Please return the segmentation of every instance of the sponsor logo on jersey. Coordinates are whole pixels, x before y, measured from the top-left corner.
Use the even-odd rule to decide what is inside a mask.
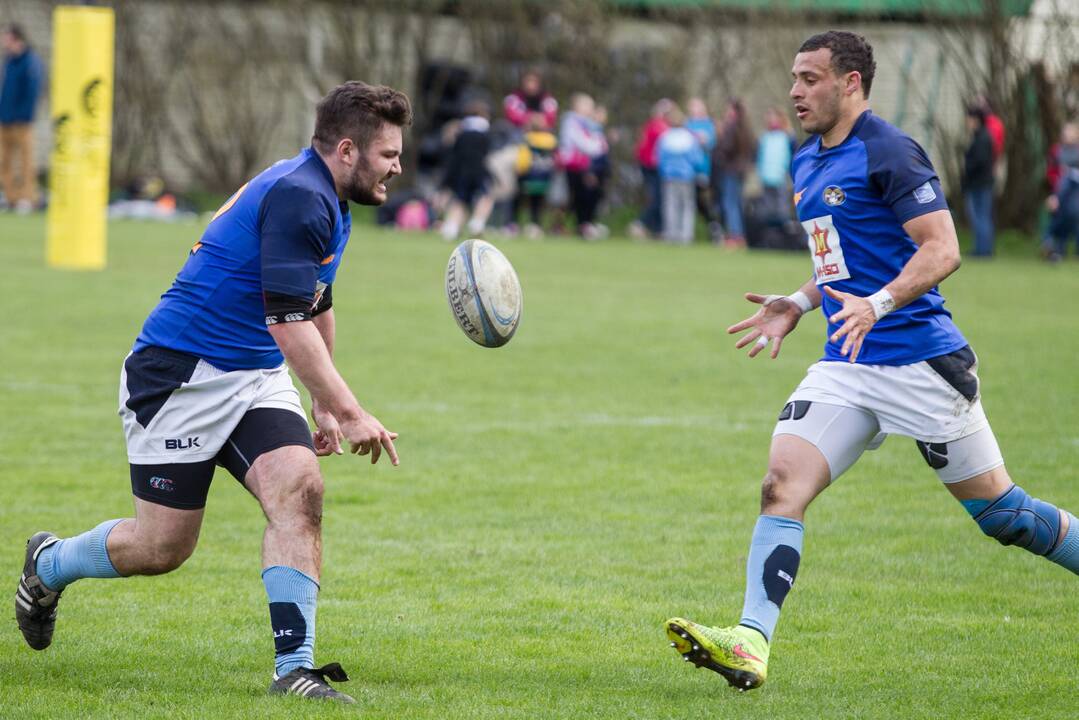
[[[795,192],[793,198],[794,205],[798,205],[804,193],[804,188],[803,190]]]
[[[335,258],[335,254],[330,254],[330,255],[321,260],[320,264],[324,266],[330,264]]]
[[[832,185],[825,188],[823,195],[823,199],[826,204],[830,206],[838,206],[843,204],[846,198],[845,193],[839,186]]]
[[[920,204],[927,204],[935,200],[937,196],[929,181],[927,181],[912,192],[916,200]]]
[[[840,235],[836,229],[831,214],[803,221],[802,224],[807,234],[808,245],[813,259],[816,284],[851,278],[850,273],[844,259]]]

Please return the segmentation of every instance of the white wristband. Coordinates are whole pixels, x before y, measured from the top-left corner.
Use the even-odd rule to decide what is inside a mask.
[[[813,304],[807,295],[803,291],[799,290],[786,297],[787,299],[794,303],[801,311],[803,315],[813,309]]]
[[[877,320],[879,320],[883,317],[896,309],[895,302],[890,292],[885,289],[882,289],[866,298],[872,306]]]

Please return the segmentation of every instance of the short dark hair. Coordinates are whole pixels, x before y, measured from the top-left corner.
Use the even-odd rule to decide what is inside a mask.
[[[345,136],[361,147],[368,146],[385,123],[406,127],[412,124],[412,112],[410,102],[406,95],[387,86],[366,84],[360,81],[349,81],[331,90],[317,105],[315,129],[312,142],[318,150],[329,153]]]
[[[16,23],[11,23],[4,28],[4,31],[11,35],[20,42],[27,43],[27,37],[25,31],[22,26]]]
[[[801,53],[826,48],[830,50],[832,67],[839,73],[846,73],[856,71],[860,73],[865,98],[869,97],[876,66],[873,56],[873,49],[864,37],[850,32],[833,30],[814,35],[805,40],[797,52]]]

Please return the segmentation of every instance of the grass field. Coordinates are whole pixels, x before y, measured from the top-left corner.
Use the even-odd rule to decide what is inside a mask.
[[[258,554],[263,520],[255,502],[222,470],[211,491],[199,548],[184,567],[164,577],[81,581],[64,593],[54,646],[40,654],[26,648],[11,617],[0,642],[0,718],[281,718],[349,715],[373,718],[1020,718],[1072,716],[1079,669],[1079,579],[1044,560],[988,540],[941,487],[908,438],[894,438],[866,457],[810,508],[802,567],[780,623],[765,687],[739,695],[712,673],[690,670],[667,645],[661,623],[672,614],[729,625],[741,610],[745,557],[774,417],[824,341],[819,315],[807,319],[776,362],[746,360],[722,330],[746,313],[743,290],[792,291],[809,273],[808,257],[633,244],[507,241],[502,246],[520,274],[526,299],[522,324],[512,344],[493,352],[473,345],[456,329],[443,296],[441,278],[450,247],[428,235],[395,234],[357,226],[335,289],[338,364],[365,406],[399,434],[400,468],[344,456],[326,459],[325,565],[318,621],[318,661],[340,661],[354,678],[341,687],[360,701],[351,709],[266,697],[273,652]],[[44,269],[41,218],[0,217],[3,374],[0,378],[0,563],[13,595],[27,536],[41,528],[67,536],[132,510],[117,404],[118,369],[142,321],[181,264],[200,228],[119,222],[110,228],[110,269],[96,274]],[[944,288],[949,305],[980,356],[985,404],[1013,475],[1033,494],[1079,511],[1079,263],[1050,267],[1022,257],[967,265]]]

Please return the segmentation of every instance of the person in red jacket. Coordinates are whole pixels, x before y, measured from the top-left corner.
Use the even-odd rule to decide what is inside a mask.
[[[662,230],[661,185],[658,170],[657,146],[659,138],[669,127],[667,116],[673,106],[671,99],[663,98],[654,104],[649,120],[642,127],[636,150],[636,156],[641,169],[645,194],[645,206],[638,220],[630,226],[630,234],[642,238],[646,233],[657,237]]]
[[[530,125],[529,121],[532,116],[539,115],[544,121],[545,126],[549,128],[556,127],[558,112],[558,102],[545,88],[542,74],[536,68],[523,72],[518,88],[505,97],[503,104],[504,112],[507,120],[522,131],[527,130]]]
[[[998,164],[1003,156],[1005,145],[1005,128],[1002,120],[995,112],[987,96],[981,95],[976,98],[974,105],[980,108],[985,114],[985,127],[989,134],[992,145],[994,164]]]

